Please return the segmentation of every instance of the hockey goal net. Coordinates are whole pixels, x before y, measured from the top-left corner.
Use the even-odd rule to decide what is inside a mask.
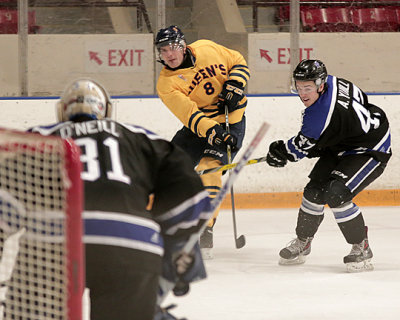
[[[1,248],[0,271],[0,319],[38,320],[61,319],[82,319],[82,296],[84,285],[84,266],[82,240],[82,186],[80,175],[79,149],[73,142],[55,137],[44,137],[36,134],[0,129],[0,244]]]

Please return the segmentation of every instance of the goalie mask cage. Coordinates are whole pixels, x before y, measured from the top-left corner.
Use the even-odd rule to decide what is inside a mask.
[[[1,249],[0,272],[0,319],[37,320],[63,319],[76,320],[82,319],[82,297],[84,286],[84,267],[82,237],[82,183],[80,177],[81,165],[79,159],[79,150],[72,140],[66,140],[56,137],[46,137],[36,134],[0,129],[0,243]]]

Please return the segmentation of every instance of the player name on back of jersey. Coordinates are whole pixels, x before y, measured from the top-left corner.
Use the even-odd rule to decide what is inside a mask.
[[[345,80],[339,79],[338,82],[338,97],[337,102],[341,105],[347,109],[349,109],[348,108],[350,104],[350,83],[343,81]]]
[[[115,137],[119,137],[119,133],[117,131],[115,122],[111,121],[103,120],[92,120],[94,121],[89,121],[73,123],[70,123],[60,129],[60,134],[62,138],[68,138],[73,136],[75,137],[83,135],[100,133],[101,132],[106,132],[115,136]]]

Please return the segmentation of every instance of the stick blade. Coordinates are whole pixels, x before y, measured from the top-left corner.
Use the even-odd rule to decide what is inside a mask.
[[[246,243],[246,240],[244,235],[239,236],[237,239],[235,239],[236,248],[239,249],[244,247]]]

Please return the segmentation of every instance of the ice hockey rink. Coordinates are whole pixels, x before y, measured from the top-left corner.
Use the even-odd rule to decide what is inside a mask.
[[[342,258],[349,253],[351,246],[346,243],[329,209],[325,209],[325,217],[312,243],[312,251],[305,264],[296,266],[278,266],[278,252],[295,236],[294,232],[297,216],[297,209],[273,209],[237,210],[238,235],[245,234],[247,244],[241,249],[235,249],[233,232],[232,215],[230,210],[222,210],[214,230],[214,259],[205,261],[209,278],[192,285],[189,294],[183,297],[174,297],[171,293],[166,299],[163,306],[173,303],[178,306],[170,311],[173,315],[191,320],[293,320],[318,320],[322,319],[343,320],[381,320],[400,319],[400,207],[363,207],[362,211],[369,230],[369,238],[374,257],[372,261],[375,267],[374,271],[359,273],[347,273]]]

